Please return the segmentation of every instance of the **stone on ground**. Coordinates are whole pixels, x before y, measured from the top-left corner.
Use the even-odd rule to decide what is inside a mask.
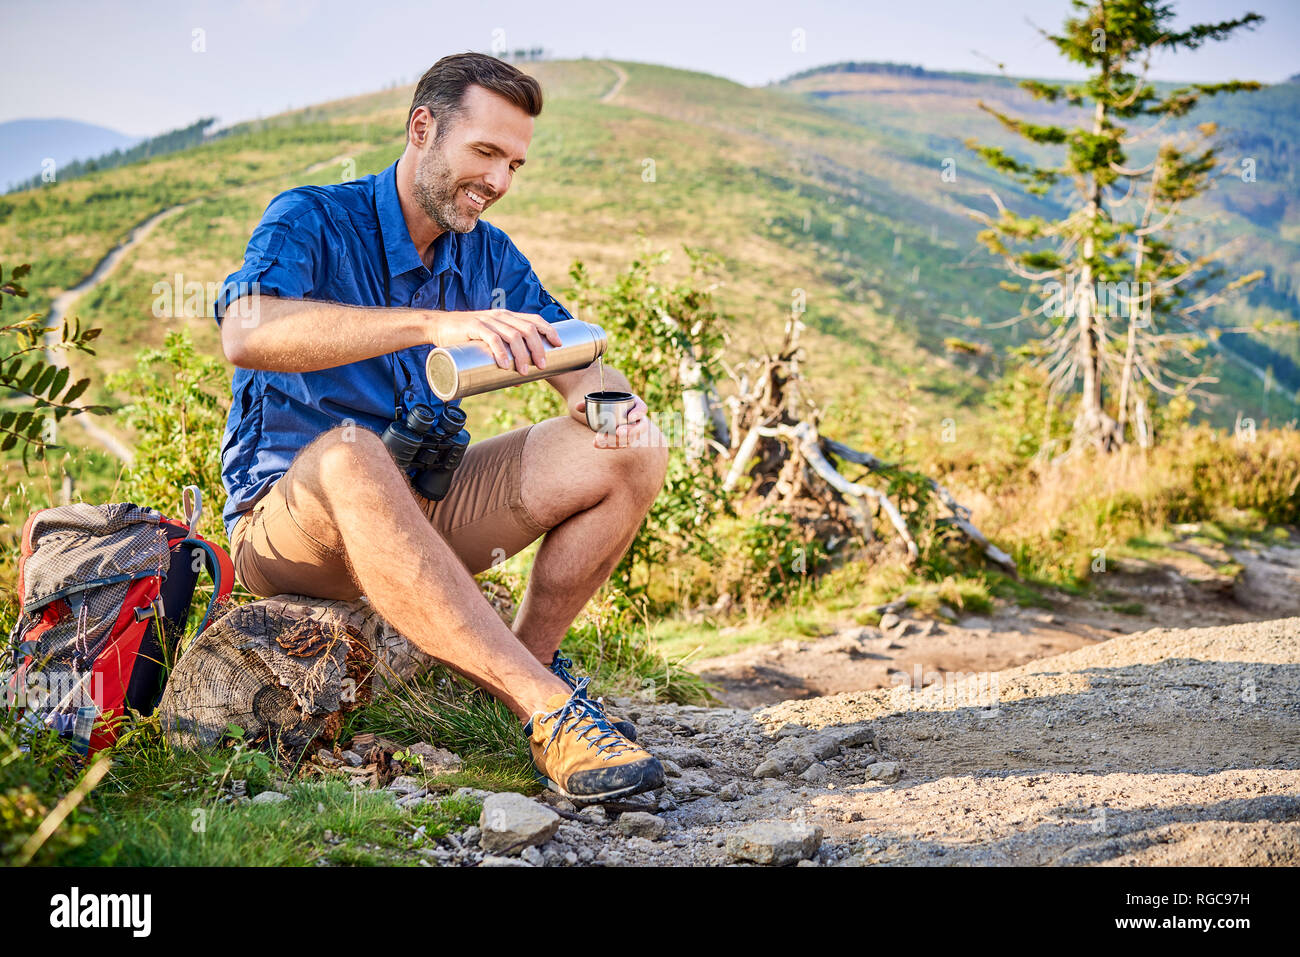
[[[527,847],[539,845],[553,837],[562,820],[553,810],[521,794],[511,792],[493,793],[484,800],[479,822],[481,832],[479,844],[488,854],[503,854],[518,853]]]
[[[733,860],[748,861],[765,865],[783,866],[808,858],[816,852],[821,843],[823,834],[821,827],[804,823],[772,822],[759,822],[733,832],[725,838],[725,851]]]

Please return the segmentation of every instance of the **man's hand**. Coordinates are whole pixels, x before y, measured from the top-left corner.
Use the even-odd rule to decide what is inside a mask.
[[[640,396],[635,396],[634,404],[629,411],[627,424],[618,424],[614,433],[596,432],[593,445],[598,448],[623,448],[657,444],[663,440],[659,431],[647,417],[647,406]],[[578,400],[573,410],[573,417],[588,426],[585,413],[586,407],[585,398]]]
[[[545,369],[543,336],[554,346],[560,345],[560,337],[550,322],[540,316],[513,312],[502,309],[438,313],[435,322],[435,343],[439,346],[447,346],[471,341],[483,341],[501,369],[509,369],[513,360],[516,371],[524,375],[528,370],[530,357],[533,365],[540,369]]]

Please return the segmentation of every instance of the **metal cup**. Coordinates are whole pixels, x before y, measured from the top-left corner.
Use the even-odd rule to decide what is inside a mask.
[[[636,398],[632,393],[621,391],[596,391],[585,395],[585,412],[588,425],[595,432],[613,435],[618,426],[628,423],[628,415],[635,404]]]

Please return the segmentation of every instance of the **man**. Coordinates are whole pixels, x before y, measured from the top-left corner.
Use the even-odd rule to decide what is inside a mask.
[[[662,765],[636,744],[630,723],[613,722],[557,653],[569,625],[619,561],[663,483],[668,447],[640,400],[615,435],[594,434],[585,423],[583,395],[599,388],[596,365],[547,379],[564,399],[569,412],[469,446],[444,499],[432,502],[414,489],[379,437],[391,421],[419,403],[443,410],[424,378],[424,361],[433,347],[480,340],[504,368],[545,367],[543,340],[559,343],[550,323],[572,317],[545,289],[507,235],[479,217],[506,194],[524,159],[543,100],[537,81],[494,57],[469,53],[442,58],[420,79],[408,117],[405,152],[381,174],[327,187],[298,187],[274,198],[249,242],[243,267],[227,278],[216,310],[226,356],[237,368],[222,454],[227,526],[237,577],[255,595],[290,593],[349,600],[363,594],[386,620],[426,652],[500,698],[524,723],[538,777],[565,796],[590,799],[637,793],[662,784]],[[471,577],[521,549],[544,535],[518,615],[507,628]],[[631,389],[625,376],[606,368],[606,388]]]

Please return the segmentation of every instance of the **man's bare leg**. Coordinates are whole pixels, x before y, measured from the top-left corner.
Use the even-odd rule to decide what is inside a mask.
[[[646,433],[655,444],[617,448],[595,448],[592,431],[568,416],[542,420],[529,431],[522,455],[521,484],[525,504],[541,524],[550,526],[535,557],[525,595],[511,629],[541,663],[548,665],[574,619],[612,572],[630,544],[640,524],[663,485],[669,453],[657,428]]]
[[[378,436],[369,430],[338,428],[321,435],[297,456],[286,477],[292,477],[293,515],[307,533],[325,542],[341,538],[357,584],[381,616],[422,650],[497,696],[523,721],[542,708],[550,696],[571,691],[520,642],[487,601],[462,561],[419,509],[407,483]]]

